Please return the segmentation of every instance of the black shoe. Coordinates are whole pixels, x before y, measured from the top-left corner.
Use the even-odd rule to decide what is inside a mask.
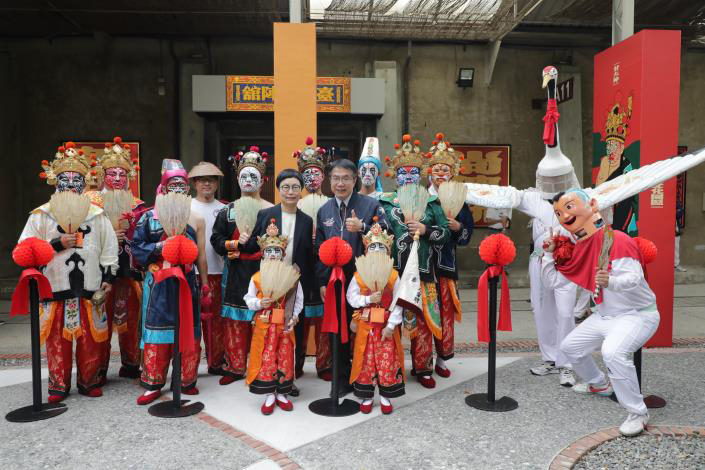
[[[225,375],[223,369],[220,367],[208,367],[208,374],[213,375],[221,376]]]
[[[290,396],[297,397],[300,395],[300,391],[296,385],[294,384],[292,384],[292,388],[290,392],[289,393]]]

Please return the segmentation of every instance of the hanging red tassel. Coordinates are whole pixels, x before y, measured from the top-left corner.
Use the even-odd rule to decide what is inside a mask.
[[[560,115],[558,111],[556,99],[549,99],[547,105],[547,110],[543,120],[545,124],[544,126],[543,139],[544,143],[551,146],[555,145],[556,128],[555,126],[557,123]]]
[[[17,285],[12,295],[11,302],[10,316],[29,314],[29,282],[32,278],[37,281],[39,296],[39,300],[49,299],[52,298],[52,290],[48,279],[40,272],[33,268],[23,270]]]
[[[179,303],[180,307],[179,312],[179,348],[181,352],[187,353],[195,351],[193,312],[191,291],[183,271],[180,267],[173,267],[156,271],[154,275],[155,285],[169,278],[176,278],[179,283]]]

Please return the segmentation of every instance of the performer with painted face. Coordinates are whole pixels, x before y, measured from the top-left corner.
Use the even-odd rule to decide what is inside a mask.
[[[295,356],[295,335],[293,329],[297,322],[304,303],[304,294],[299,280],[299,269],[283,261],[289,240],[286,236],[280,235],[275,220],[271,219],[264,235],[258,237],[257,242],[262,252],[260,270],[253,275],[249,283],[248,290],[244,297],[248,307],[256,313],[251,345],[251,352],[247,370],[247,383],[252,393],[266,395],[261,411],[265,416],[274,412],[274,404],[285,411],[293,411],[293,403],[286,397],[292,390],[294,378]]]
[[[313,326],[314,330],[316,349],[316,370],[319,377],[327,381],[331,381],[332,356],[327,334],[321,331],[323,312],[323,305],[317,283],[313,282],[306,285],[304,289],[304,321],[297,325],[296,334],[297,343],[296,352],[296,377],[298,378],[302,375],[309,335]],[[312,242],[315,243],[316,220],[319,209],[330,199],[322,194],[322,184],[324,180],[324,171],[328,160],[324,149],[320,147],[313,147],[313,138],[308,137],[304,148],[294,152],[293,156],[297,159],[298,168],[303,177],[304,187],[308,194],[299,200],[297,205],[299,209],[311,218],[313,222]],[[315,257],[317,262],[318,258],[316,252]]]
[[[462,204],[459,212],[444,209],[450,232],[449,240],[445,244],[433,246],[435,268],[437,280],[437,291],[439,296],[442,338],[434,338],[436,353],[435,372],[442,377],[449,377],[451,373],[445,362],[454,356],[454,321],[460,322],[462,313],[456,282],[458,278],[456,259],[456,249],[469,243],[474,227],[472,212],[464,202],[464,197],[459,197]],[[455,206],[452,195],[445,191],[439,196],[439,187],[460,173],[462,156],[451,147],[442,133],[438,133],[430,151],[432,155],[428,163],[429,171],[429,194],[439,197],[441,205]],[[460,185],[461,191],[465,187]],[[447,189],[454,188],[447,185]]]
[[[620,403],[628,412],[628,417],[620,427],[620,432],[627,437],[642,433],[650,418],[641,393],[632,354],[644,345],[656,331],[659,321],[655,295],[646,282],[644,266],[638,246],[634,240],[622,232],[605,225],[597,209],[597,201],[580,189],[572,189],[553,197],[554,210],[562,226],[572,234],[572,239],[565,237],[548,238],[545,243],[542,264],[542,275],[546,283],[555,287],[573,283],[595,293],[596,311],[573,330],[560,345],[561,351],[568,356],[576,372],[585,381],[572,387],[575,392],[608,396],[614,391]],[[600,347],[609,378],[596,366],[591,353]]]
[[[225,204],[214,197],[219,187],[219,180],[223,175],[219,168],[211,163],[203,161],[194,166],[189,173],[189,180],[192,184],[196,192],[196,197],[191,200],[191,209],[204,219],[206,242],[205,246],[208,269],[208,281],[207,290],[212,294],[213,300],[210,311],[202,311],[201,316],[203,336],[205,347],[209,374],[222,375],[222,367],[224,363],[223,328],[220,314],[222,293],[221,289],[222,275],[224,265],[222,256],[215,252],[210,242],[216,217]]]
[[[362,152],[358,162],[358,173],[361,185],[360,193],[374,198],[378,198],[382,195],[383,190],[380,178],[381,174],[382,166],[380,159],[379,142],[376,137],[368,137],[365,142]]]
[[[414,234],[420,234],[418,253],[423,312],[417,315],[410,311],[405,312],[404,325],[411,338],[413,366],[412,373],[425,388],[435,388],[435,381],[432,377],[433,369],[433,338],[442,339],[441,313],[436,285],[437,275],[433,260],[433,248],[437,247],[442,248],[450,239],[448,221],[436,196],[429,195],[425,188],[420,185],[422,172],[426,169],[431,154],[423,155],[420,150],[418,139],[412,144],[411,135],[403,135],[403,145],[395,144],[397,151],[393,159],[389,157],[385,157],[389,170],[389,176],[393,173],[396,177],[398,188],[396,192],[382,194],[380,202],[385,211],[390,231],[394,234],[395,240],[393,251],[396,269],[403,272],[411,250]],[[413,213],[419,219],[406,219],[405,213]]]
[[[180,310],[179,306],[178,281],[170,278],[155,285],[154,272],[167,267],[162,256],[162,248],[167,237],[160,222],[158,213],[155,208],[144,213],[138,223],[131,245],[133,255],[136,261],[146,272],[143,288],[142,321],[142,337],[143,357],[140,383],[147,391],[137,399],[137,405],[145,405],[152,402],[161,395],[161,390],[165,385],[172,354],[175,322]],[[195,345],[192,352],[182,352],[182,393],[190,395],[198,394],[196,382],[201,351],[200,298],[209,296],[208,290],[202,288],[208,285],[208,271],[205,247],[205,224],[203,218],[195,212],[191,211],[185,235],[194,241],[198,247],[198,274],[202,291],[200,296],[197,284],[196,273],[192,266],[184,266],[184,273],[191,290]],[[156,194],[176,193],[187,194],[189,190],[187,173],[180,160],[170,159],[163,159],[161,181]]]
[[[261,253],[256,250],[252,253],[241,252],[242,247],[247,243],[254,228],[257,215],[260,209],[271,207],[271,203],[261,198],[260,193],[266,168],[267,152],[260,153],[258,147],[253,146],[246,152],[240,152],[230,158],[233,168],[236,172],[242,197],[230,203],[218,213],[210,240],[212,246],[216,253],[226,258],[223,273],[223,300],[220,312],[223,324],[224,363],[222,369],[221,385],[226,385],[245,377],[250,343],[251,325],[255,312],[249,308],[244,300],[250,278],[259,268]]]
[[[101,175],[102,185],[97,190],[87,192],[92,203],[102,208],[111,222],[118,241],[119,269],[112,289],[108,295],[105,303],[108,322],[108,341],[106,341],[101,366],[102,380],[106,380],[110,359],[111,341],[113,330],[118,333],[121,360],[120,377],[135,378],[140,377],[140,340],[139,315],[142,296],[142,274],[134,265],[128,240],[134,230],[134,223],[131,227],[129,213],[142,211],[145,203],[133,195],[129,188],[129,182],[135,179],[139,170],[137,159],[131,157],[129,145],[122,143],[121,137],[115,137],[112,142],[106,143],[102,154],[97,157],[95,170]]]
[[[393,237],[387,234],[378,223],[374,223],[363,239],[367,253],[356,260],[357,270],[346,291],[346,297],[349,304],[355,308],[351,325],[351,330],[356,333],[352,368],[350,382],[353,386],[355,395],[363,400],[360,405],[360,411],[366,414],[372,411],[375,385],[379,389],[381,409],[384,414],[389,414],[394,410],[389,399],[404,395],[404,355],[400,339],[399,326],[402,320],[403,308],[397,304],[391,311],[390,306],[399,286],[399,277],[397,271],[393,269],[393,261],[390,255]]]
[[[52,300],[40,303],[40,340],[46,343],[49,380],[49,403],[61,402],[69,393],[71,384],[73,339],[76,340],[77,385],[79,393],[93,397],[102,396],[100,369],[103,345],[108,338],[107,316],[100,301],[110,290],[118,268],[118,248],[115,233],[102,209],[92,204],[83,191],[93,176],[90,162],[72,141],[58,149],[53,162],[42,161],[43,172],[39,176],[57,189],[49,202],[32,211],[21,235],[19,241],[34,237],[50,242],[56,252],[53,258],[43,271],[52,287]],[[80,221],[77,227],[68,221]]]

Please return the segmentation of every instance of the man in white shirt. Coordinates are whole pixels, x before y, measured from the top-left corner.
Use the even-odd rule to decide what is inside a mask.
[[[543,281],[550,288],[557,288],[573,283],[591,292],[597,305],[595,312],[567,335],[560,345],[561,352],[566,355],[583,382],[572,387],[575,392],[608,396],[614,391],[620,404],[628,411],[628,417],[620,427],[620,433],[626,436],[633,436],[642,432],[649,420],[649,415],[641,393],[632,354],[644,345],[657,329],[659,322],[659,314],[656,307],[656,298],[645,279],[642,256],[634,240],[624,233],[605,226],[597,209],[597,203],[579,188],[556,194],[553,206],[560,223],[577,241],[569,251],[555,245],[565,243],[555,238],[547,239],[544,245],[541,268]],[[608,373],[608,378],[596,365],[591,353],[600,348]]]
[[[208,373],[220,376],[224,360],[223,329],[220,313],[221,307],[221,281],[224,263],[223,257],[217,254],[210,243],[205,244],[208,267],[208,283],[213,299],[213,304],[210,312],[202,312],[201,318],[208,365]],[[205,220],[206,240],[210,240],[217,214],[226,205],[214,198],[219,186],[219,179],[223,174],[218,167],[208,162],[200,162],[191,169],[188,176],[196,191],[196,197],[192,199],[191,206],[192,211],[202,216]]]

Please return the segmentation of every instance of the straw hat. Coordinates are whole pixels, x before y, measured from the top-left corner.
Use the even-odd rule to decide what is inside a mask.
[[[200,162],[192,168],[188,175],[189,179],[197,177],[212,176],[222,177],[224,176],[222,172],[218,167],[211,163],[207,162]]]

